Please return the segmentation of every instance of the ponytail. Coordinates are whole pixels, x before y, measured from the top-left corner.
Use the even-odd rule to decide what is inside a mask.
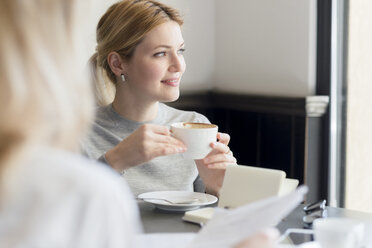
[[[89,65],[91,73],[92,80],[96,103],[99,106],[105,106],[113,102],[115,94],[116,89],[114,83],[108,78],[107,74],[104,69],[100,66],[99,66],[97,61],[98,55],[97,51],[90,57],[89,61]]]

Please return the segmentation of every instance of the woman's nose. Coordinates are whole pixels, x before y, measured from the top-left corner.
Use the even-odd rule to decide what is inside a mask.
[[[183,72],[185,69],[185,62],[184,58],[182,54],[174,54],[172,57],[172,58],[169,70],[172,72]]]

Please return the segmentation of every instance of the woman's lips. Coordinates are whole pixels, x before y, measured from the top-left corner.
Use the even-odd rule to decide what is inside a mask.
[[[161,82],[170,86],[171,86],[175,87],[179,85],[179,80],[178,78],[174,78],[172,79],[162,80]]]

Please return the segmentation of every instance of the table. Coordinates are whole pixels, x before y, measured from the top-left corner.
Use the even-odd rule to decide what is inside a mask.
[[[157,209],[152,204],[140,201],[138,201],[143,227],[145,233],[162,233],[166,232],[170,233],[177,232],[175,233],[184,232],[197,232],[201,229],[200,225],[186,222],[181,219],[184,213],[185,212],[168,212]],[[282,234],[289,228],[303,228],[302,219],[304,214],[302,210],[303,205],[299,205],[296,209],[283,220],[277,227]],[[340,208],[327,207],[328,217],[345,217],[357,219],[372,223],[372,214]],[[372,233],[372,228],[369,228],[369,233]]]
[[[179,232],[197,232],[201,229],[200,225],[186,222],[181,219],[185,212],[171,212],[160,210],[156,208],[152,204],[145,202],[138,201],[141,217],[142,222],[145,233],[155,233],[174,232],[178,233]]]

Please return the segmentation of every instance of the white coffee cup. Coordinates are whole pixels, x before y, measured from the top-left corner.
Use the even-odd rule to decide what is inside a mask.
[[[211,143],[216,141],[217,139],[218,126],[213,124],[205,123],[181,122],[171,124],[172,135],[176,138],[180,140],[186,145],[187,149],[183,154],[184,158],[197,159],[201,159],[207,156],[212,149],[210,146]]]
[[[346,218],[324,218],[320,219],[316,219],[313,223],[313,227],[315,234],[315,239],[319,244],[321,248],[357,248],[361,247],[363,241],[364,235],[364,224],[360,221],[354,219]]]

